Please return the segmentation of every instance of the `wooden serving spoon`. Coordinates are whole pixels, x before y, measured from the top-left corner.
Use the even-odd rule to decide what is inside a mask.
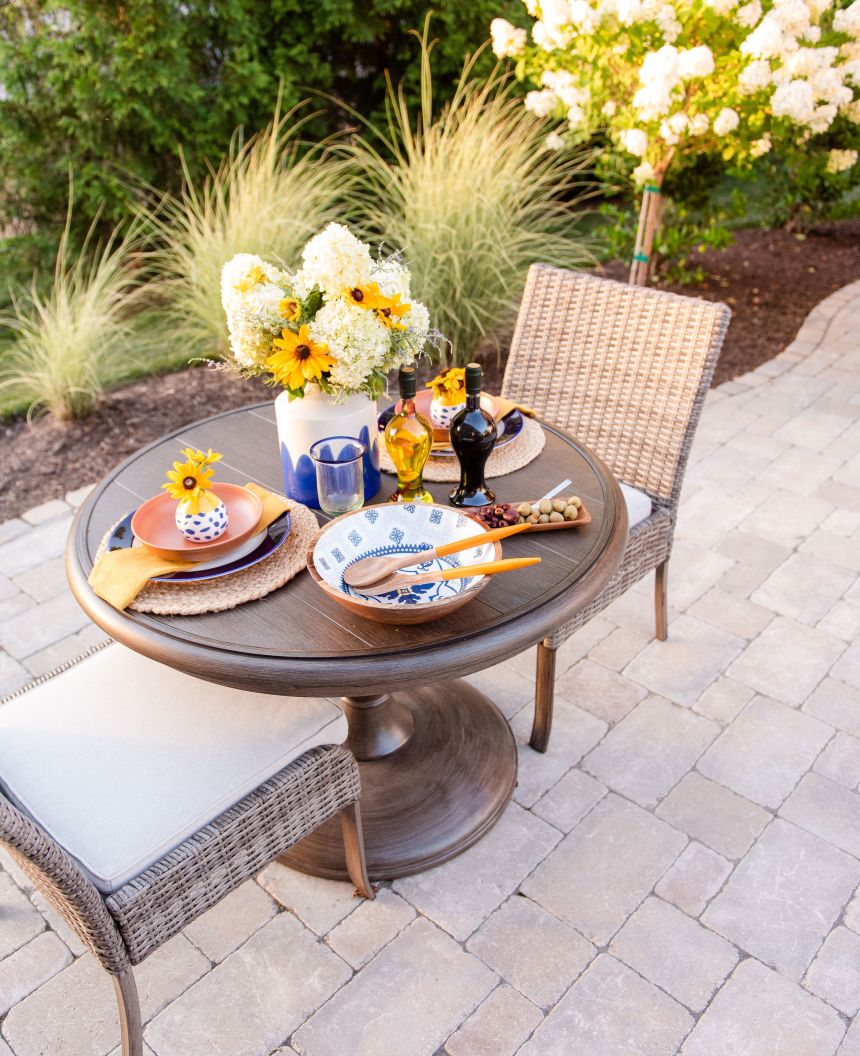
[[[514,570],[540,563],[541,557],[524,557],[522,558],[506,559],[469,566],[448,568],[415,575],[409,574],[394,575],[365,589],[364,592],[370,594],[379,594],[402,589],[407,592],[415,586],[474,576],[491,575]]]
[[[517,524],[492,530],[415,553],[396,555],[392,557],[366,557],[349,566],[344,573],[344,581],[348,586],[358,589],[368,587],[403,568],[422,563],[476,546],[502,539],[524,530],[530,525]]]

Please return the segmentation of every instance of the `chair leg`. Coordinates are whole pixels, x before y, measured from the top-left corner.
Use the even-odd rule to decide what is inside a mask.
[[[356,894],[371,900],[376,896],[367,873],[360,807],[357,801],[343,808],[340,814],[347,869],[356,890]]]
[[[122,1048],[122,1056],[143,1056],[143,1039],[140,1007],[137,989],[132,969],[128,968],[118,976],[112,976],[114,984],[119,1014]]]
[[[668,559],[656,566],[655,575],[655,612],[656,638],[662,641],[667,639],[667,593]]]
[[[535,686],[535,707],[533,725],[529,744],[534,750],[543,753],[547,750],[552,724],[556,657],[556,650],[546,646],[544,642],[540,642],[537,647],[536,681]]]

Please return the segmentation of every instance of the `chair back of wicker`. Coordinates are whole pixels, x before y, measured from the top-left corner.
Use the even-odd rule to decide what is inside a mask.
[[[110,974],[119,975],[130,967],[129,956],[116,924],[108,911],[100,894],[75,860],[32,819],[18,809],[0,793],[0,844],[88,948]]]
[[[676,509],[692,440],[731,314],[725,305],[537,264],[529,270],[502,387],[504,397],[532,406],[543,419],[566,430],[595,451],[619,479],[649,494],[657,506]]]

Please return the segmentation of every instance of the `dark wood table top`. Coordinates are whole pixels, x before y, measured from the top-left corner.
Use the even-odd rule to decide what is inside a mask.
[[[283,490],[273,405],[266,403],[218,415],[185,427],[139,451],[109,474],[87,499],[75,519],[67,550],[67,570],[72,590],[87,614],[115,639],[152,658],[211,681],[259,691],[315,695],[360,695],[458,676],[491,666],[531,645],[580,611],[600,590],[621,562],[627,535],[626,507],[615,479],[596,456],[565,433],[547,425],[544,452],[526,468],[490,482],[500,501],[537,498],[568,477],[572,482],[566,493],[580,495],[592,515],[592,523],[584,528],[520,535],[504,542],[504,556],[541,555],[541,565],[494,578],[473,602],[439,621],[415,626],[390,626],[368,622],[329,599],[304,573],[264,598],[224,612],[192,616],[159,616],[116,610],[94,594],[86,582],[104,532],[143,501],[158,492],[179,447],[214,448],[225,453],[218,469],[219,479],[240,484],[253,480],[273,490]],[[382,491],[366,501],[384,501],[394,486],[393,478],[383,473]],[[451,484],[428,484],[437,501],[446,502]]]

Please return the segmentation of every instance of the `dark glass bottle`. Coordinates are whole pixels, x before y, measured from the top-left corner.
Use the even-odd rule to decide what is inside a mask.
[[[495,420],[481,407],[482,369],[478,363],[470,363],[465,370],[466,406],[453,419],[450,426],[451,445],[457,455],[460,465],[460,483],[450,494],[450,500],[456,507],[481,507],[494,503],[495,497],[483,478],[487,460],[496,442],[497,432]]]

